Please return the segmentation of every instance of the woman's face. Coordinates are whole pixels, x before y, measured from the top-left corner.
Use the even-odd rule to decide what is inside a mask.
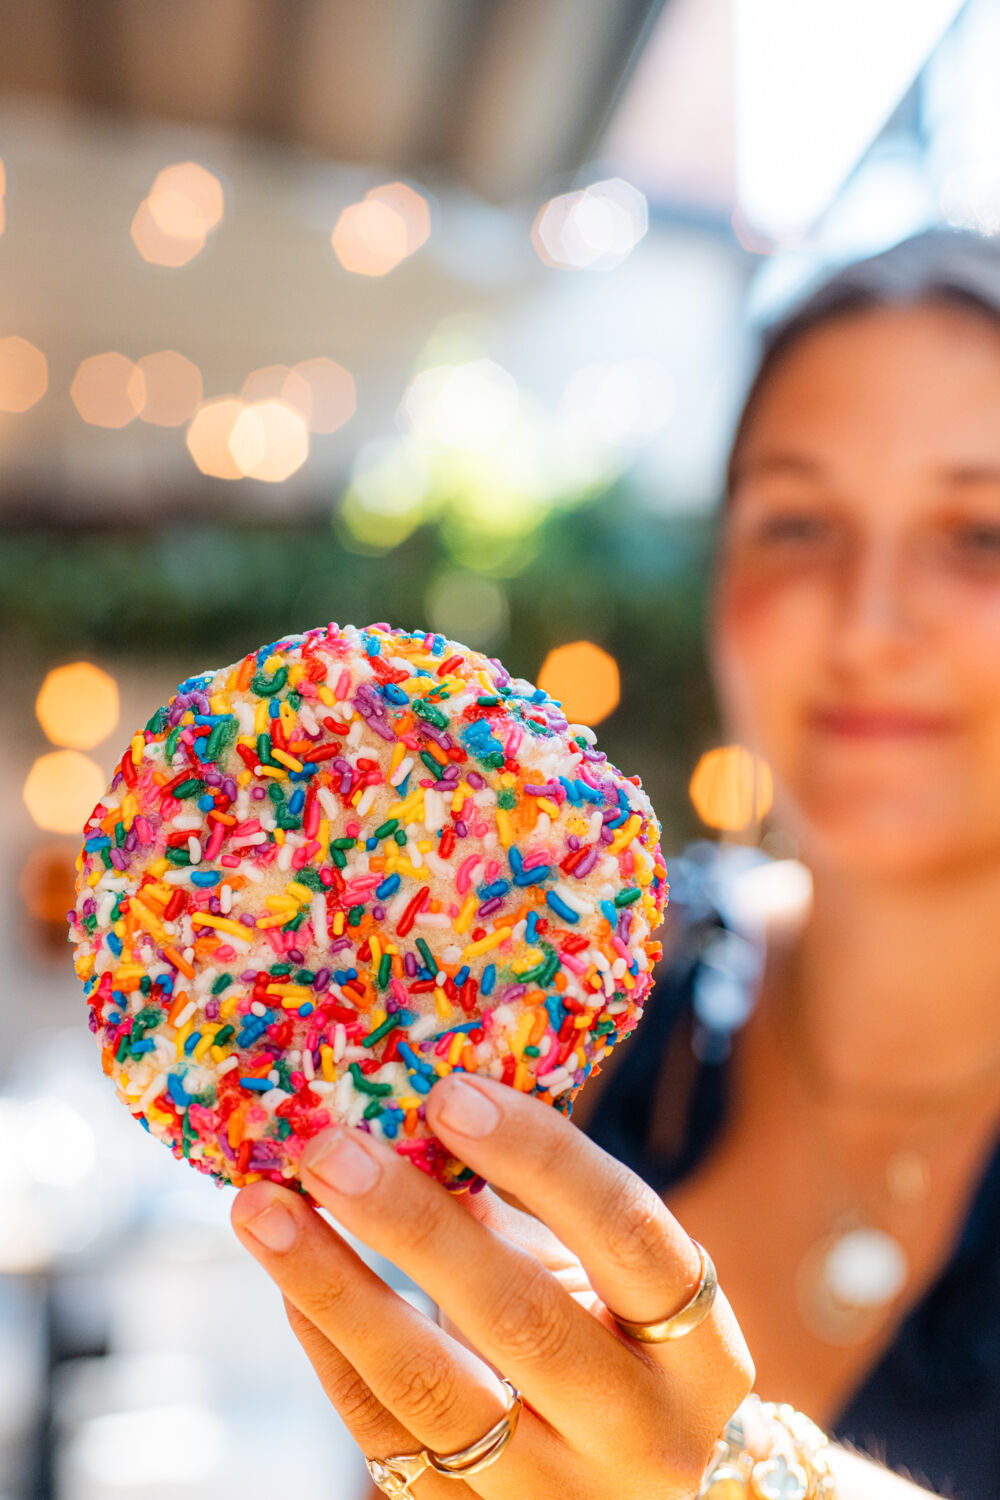
[[[925,874],[1000,857],[1000,330],[979,314],[945,304],[852,314],[809,333],[782,358],[763,389],[740,452],[716,588],[712,646],[723,706],[736,737],[760,752],[773,769],[780,806],[808,858],[870,875]]]

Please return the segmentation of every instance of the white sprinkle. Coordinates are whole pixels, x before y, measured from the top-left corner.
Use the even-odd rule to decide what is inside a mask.
[[[287,840],[280,848],[275,862],[278,869],[284,871],[288,871],[291,867],[293,848],[292,844]]]
[[[302,1052],[301,1063],[302,1070],[307,1080],[312,1080],[315,1076],[315,1071],[311,1052],[307,1049]]]
[[[427,788],[424,795],[424,810],[423,821],[428,831],[435,832],[442,828],[445,820],[445,809],[444,800],[440,793],[431,788]]]
[[[328,788],[322,786],[317,788],[318,799],[326,815],[332,822],[336,822],[340,811],[339,805]]]
[[[333,1048],[333,1061],[339,1063],[343,1058],[346,1047],[346,1030],[344,1024],[338,1022],[335,1027],[334,1031]]]
[[[453,873],[451,866],[434,851],[428,850],[424,856],[424,860],[427,867],[442,880],[451,880]]]
[[[232,898],[233,894],[232,889],[228,884],[224,883],[219,890],[219,895],[220,909],[223,915],[230,913],[232,907]]]
[[[138,1112],[145,1113],[153,1102],[162,1091],[165,1083],[165,1074],[161,1072],[156,1074],[137,1102]]]
[[[179,1013],[174,1023],[175,1027],[179,1030],[192,1018],[197,1009],[196,1001],[190,1000]]]
[[[422,854],[417,846],[416,842],[410,839],[406,845],[407,853],[407,857],[414,868],[418,869],[422,868],[424,863]]]
[[[419,1017],[409,1028],[410,1042],[420,1042],[442,1029],[441,1019],[434,1014],[427,1014]]]
[[[401,784],[406,778],[412,770],[415,763],[413,757],[405,757],[392,773],[389,778],[389,784],[395,787]]]
[[[369,811],[375,799],[377,788],[375,785],[368,785],[364,791],[355,809],[358,816],[365,816]]]
[[[322,943],[326,940],[327,928],[327,909],[325,897],[319,893],[315,893],[312,898],[310,905],[310,909],[315,939],[318,943]]]
[[[184,814],[182,814],[172,820],[172,826],[175,831],[187,831],[198,830],[202,827],[203,821],[201,817]]]
[[[202,851],[201,844],[195,836],[191,835],[188,840],[188,847],[191,865],[196,865],[200,864],[202,859]]]
[[[361,741],[364,730],[364,726],[361,718],[356,718],[352,724],[351,728],[346,738],[347,745],[352,748],[357,748]]]
[[[603,824],[603,814],[601,810],[597,809],[591,814],[588,826],[588,840],[593,843],[598,837],[601,831]]]
[[[583,899],[573,890],[563,882],[557,882],[553,887],[553,892],[572,910],[580,914],[593,913],[595,909],[594,904]]]
[[[239,1059],[235,1056],[230,1056],[223,1061],[217,1068],[217,1076],[223,1076],[239,1066]]]
[[[258,1017],[261,1017],[265,1015],[267,1011],[267,1007],[260,1001],[253,1001],[250,1008],[253,1014]]]

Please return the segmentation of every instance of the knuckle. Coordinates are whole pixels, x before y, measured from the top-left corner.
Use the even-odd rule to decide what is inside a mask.
[[[643,1182],[629,1174],[621,1173],[614,1181],[609,1191],[602,1222],[610,1226],[605,1247],[605,1254],[612,1270],[631,1275],[643,1271],[663,1261],[667,1243],[663,1205],[657,1194]]]
[[[321,1330],[328,1331],[335,1326],[341,1317],[344,1304],[345,1284],[340,1278],[332,1275],[327,1271],[322,1278],[318,1278],[309,1286],[306,1314]]]
[[[457,1371],[452,1361],[442,1349],[436,1349],[407,1356],[392,1372],[393,1392],[392,1405],[399,1409],[405,1421],[415,1426],[438,1422],[454,1410],[459,1398]]]
[[[329,1398],[356,1439],[364,1448],[369,1440],[377,1441],[386,1424],[385,1408],[364,1380],[353,1368],[345,1364],[318,1370],[320,1380]]]
[[[573,1305],[547,1270],[531,1258],[519,1261],[514,1276],[495,1293],[490,1323],[491,1338],[508,1358],[540,1365],[556,1360],[565,1350],[571,1336],[571,1323],[568,1314]]]

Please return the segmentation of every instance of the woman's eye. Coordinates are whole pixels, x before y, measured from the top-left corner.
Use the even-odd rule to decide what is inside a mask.
[[[826,518],[805,512],[788,512],[764,517],[759,521],[757,529],[757,540],[764,544],[813,544],[825,540],[830,534],[830,524]]]
[[[957,528],[953,536],[954,543],[962,554],[979,560],[1000,562],[1000,523],[983,522],[969,523]]]

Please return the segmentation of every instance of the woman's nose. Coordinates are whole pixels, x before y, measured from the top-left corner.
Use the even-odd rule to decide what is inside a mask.
[[[861,541],[845,560],[838,584],[831,649],[835,661],[840,667],[854,671],[894,665],[905,657],[917,639],[920,601],[904,545],[892,538],[882,537]]]

